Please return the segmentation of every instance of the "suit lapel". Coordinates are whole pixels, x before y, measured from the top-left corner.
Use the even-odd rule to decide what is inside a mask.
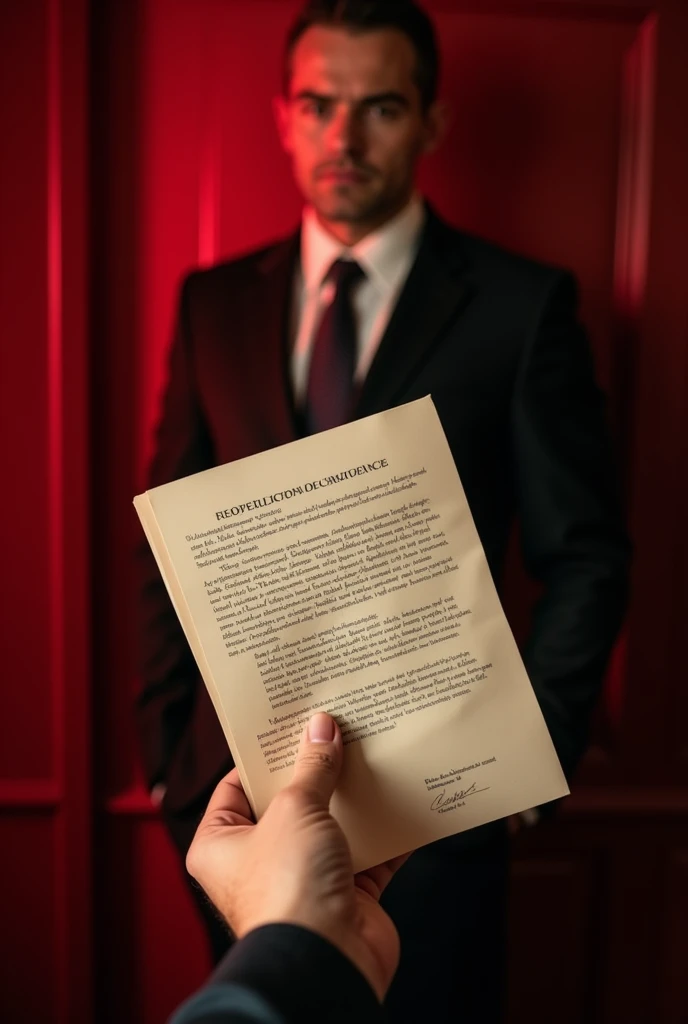
[[[257,266],[259,274],[259,289],[254,305],[253,333],[258,342],[251,361],[256,373],[256,389],[253,393],[260,396],[261,417],[268,417],[267,427],[272,446],[288,442],[298,437],[291,384],[289,341],[295,271],[300,251],[300,231],[273,247],[260,257]]]
[[[460,249],[457,235],[428,208],[428,216],[418,254],[383,337],[360,393],[355,413],[357,419],[391,406],[431,351],[445,329],[465,306],[473,294],[473,287],[466,273],[465,259]]]

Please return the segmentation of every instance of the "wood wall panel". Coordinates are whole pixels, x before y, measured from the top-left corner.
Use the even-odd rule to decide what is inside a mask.
[[[90,7],[90,40],[93,51],[91,85],[91,142],[92,194],[90,236],[93,255],[93,271],[90,284],[93,359],[90,418],[93,440],[91,514],[101,541],[94,546],[93,598],[93,678],[98,680],[93,726],[97,741],[93,766],[100,800],[99,811],[111,795],[133,786],[140,774],[133,720],[134,695],[136,691],[134,633],[132,625],[133,573],[132,549],[139,532],[132,504],[142,443],[136,417],[140,367],[147,346],[139,325],[140,307],[147,299],[140,286],[143,198],[141,194],[142,124],[144,62],[142,52],[144,6],[131,0],[121,3],[103,3]],[[103,814],[97,814],[95,827],[99,845]]]
[[[180,865],[161,824],[153,813],[137,813],[120,808],[111,818],[103,835],[103,848],[100,863],[101,877],[116,880],[102,891],[99,903],[99,930],[98,995],[95,1018],[99,1024],[120,1024],[124,1019],[133,1024],[162,1024],[178,1004],[206,978],[208,969],[208,959],[203,932],[190,896],[180,882]]]
[[[49,1024],[60,1024],[59,986],[58,967],[55,956],[54,939],[58,925],[56,912],[55,823],[51,813],[31,814],[3,811],[0,815],[0,877],[11,882],[5,889],[0,936],[0,961],[2,965],[0,989],[0,1019],[13,1024],[35,1024],[39,1021]]]
[[[672,624],[671,645],[673,657],[666,683],[660,686],[668,692],[665,722],[668,726],[663,738],[672,754],[672,771],[688,786],[688,735],[684,726],[688,719],[688,694],[684,653],[688,612],[688,434],[684,413],[688,405],[688,265],[679,243],[688,235],[688,195],[684,184],[688,177],[688,134],[683,127],[688,117],[688,88],[685,83],[685,45],[681,42],[688,37],[688,7],[677,2],[663,39],[659,80],[666,100],[657,132],[656,188],[664,198],[664,210],[657,228],[657,247],[669,264],[667,285],[671,292],[664,301],[661,281],[657,278],[653,305],[656,329],[660,328],[659,315],[670,322],[669,360],[675,371],[677,390],[673,395],[672,426],[679,432],[674,436],[669,495],[659,497],[657,519],[668,528],[672,539],[672,574],[667,583],[667,596],[657,594],[657,606],[668,609]],[[664,517],[664,510],[672,516],[667,522]],[[646,522],[652,517],[648,508]],[[669,96],[676,97],[670,105]]]
[[[528,1021],[532,1024],[551,1024],[553,1006],[557,1007],[557,1024],[579,1024],[593,1019],[590,1015],[596,1001],[595,969],[600,953],[598,916],[601,866],[589,850],[576,853],[538,854],[515,860],[512,867],[510,919],[509,998],[509,1021]]]
[[[637,1024],[654,1019],[656,1012],[656,951],[659,902],[656,887],[659,845],[666,837],[658,826],[650,832],[643,830],[633,815],[614,819],[614,829],[606,828],[603,833],[608,859],[608,871],[602,896],[605,902],[601,948],[602,958],[598,968],[602,981],[600,999],[596,1009],[602,1020],[621,1021]]]
[[[45,526],[50,520],[50,485],[47,461],[49,368],[47,354],[47,150],[48,146],[47,75],[47,25],[45,4],[38,0],[2,11],[3,58],[0,62],[0,137],[4,140],[0,168],[0,306],[3,312],[3,334],[0,346],[0,419],[3,438],[16,438],[21,430],[22,442],[3,446],[3,472],[12,490],[0,504],[0,528],[3,538],[3,572],[11,584],[2,590],[3,654],[6,670],[16,685],[8,687],[0,722],[0,779],[47,778],[53,773],[54,761],[50,693],[50,536]]]
[[[587,322],[591,323],[599,366],[604,371],[613,261],[622,67],[625,52],[636,34],[637,26],[613,20],[599,22],[543,16],[441,14],[439,18],[444,46],[453,57],[445,66],[446,89],[453,113],[450,136],[429,164],[426,182],[451,220],[509,247],[575,269],[581,277]]]
[[[261,6],[234,2],[225,4],[214,35],[214,48],[209,51],[213,90],[220,97],[221,169],[222,188],[219,215],[218,255],[234,254],[291,232],[298,220],[301,208],[300,196],[292,180],[289,161],[281,148],[273,120],[272,99],[280,92],[283,45],[286,33],[300,4],[291,0],[269,0]],[[246,80],[252,80],[250,103],[243,99]],[[222,50],[231,45],[232,59],[222,60]]]
[[[90,1017],[91,982],[89,746],[87,564],[89,530],[87,518],[86,329],[88,310],[86,291],[86,8],[82,0],[33,0],[1,6],[0,119],[4,157],[0,163],[0,304],[3,320],[0,366],[4,486],[0,526],[4,535],[2,624],[5,685],[0,730],[0,873],[10,884],[3,902],[2,995],[4,1021],[81,1021]]]
[[[649,186],[651,216],[648,240],[646,297],[640,316],[640,342],[635,350],[629,498],[631,530],[636,540],[633,595],[629,618],[629,687],[623,723],[629,783],[653,778],[688,785],[688,764],[674,755],[683,747],[676,717],[688,707],[686,698],[684,644],[686,613],[688,609],[686,529],[686,411],[688,395],[688,273],[682,240],[688,235],[688,196],[684,184],[688,174],[687,95],[685,48],[688,14],[684,3],[673,1],[661,6],[657,24],[652,179]]]
[[[578,1024],[661,1024],[686,1019],[675,1015],[683,1004],[683,966],[688,958],[688,934],[684,926],[686,793],[677,793],[672,810],[659,799],[640,799],[635,806],[631,788],[625,797],[593,812],[580,797],[566,808],[560,819],[515,839],[512,881],[509,1024],[530,1020],[549,1024],[556,1006],[556,1019],[570,1019]],[[542,999],[537,998],[538,978],[542,983]],[[535,994],[534,1005],[528,1010],[528,998]],[[572,883],[566,884],[567,870]]]
[[[662,891],[664,910],[663,931],[660,944],[659,998],[658,1002],[662,1021],[666,1024],[684,1024],[688,1019],[688,972],[686,968],[688,959],[688,846],[684,842],[668,851],[662,873],[663,881]]]

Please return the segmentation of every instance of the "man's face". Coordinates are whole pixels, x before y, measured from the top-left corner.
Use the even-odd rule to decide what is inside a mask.
[[[402,32],[392,29],[353,34],[344,30],[315,26],[307,30],[293,49],[288,96],[277,101],[278,121],[282,143],[292,159],[296,182],[323,222],[360,235],[383,223],[405,205],[413,192],[415,169],[420,155],[434,147],[440,129],[436,108],[422,111],[419,91],[414,79],[417,56],[411,42]]]

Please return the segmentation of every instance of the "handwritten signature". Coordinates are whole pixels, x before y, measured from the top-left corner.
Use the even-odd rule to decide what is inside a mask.
[[[431,806],[431,810],[438,810],[456,805],[463,801],[468,797],[488,790],[490,787],[477,788],[477,783],[474,783],[466,789],[458,790],[450,795],[446,796],[446,790],[444,790],[434,798]]]

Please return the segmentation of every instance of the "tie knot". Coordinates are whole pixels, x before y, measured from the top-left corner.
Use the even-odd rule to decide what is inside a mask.
[[[337,291],[347,291],[358,281],[365,276],[364,272],[360,266],[356,261],[350,260],[338,259],[333,263],[327,276],[327,278],[333,282]]]

